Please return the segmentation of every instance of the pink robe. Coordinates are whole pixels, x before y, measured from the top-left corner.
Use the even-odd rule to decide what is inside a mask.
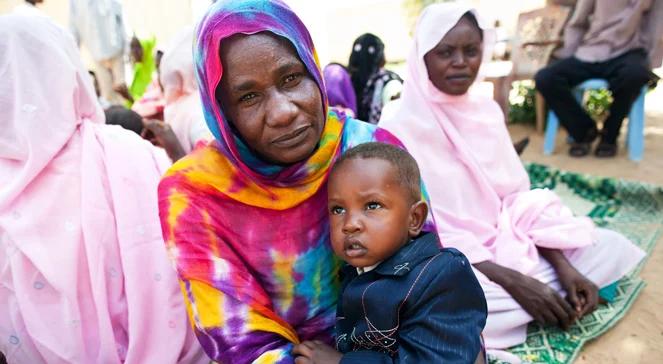
[[[550,265],[538,255],[537,246],[563,250],[573,265],[600,287],[614,282],[634,267],[645,254],[619,233],[595,228],[589,217],[575,217],[554,192],[546,189],[531,189],[528,176],[514,149],[500,109],[494,101],[474,94],[472,90],[463,95],[455,96],[442,93],[430,82],[423,56],[436,45],[467,11],[474,10],[462,4],[447,3],[430,6],[424,10],[417,24],[414,44],[408,59],[408,71],[398,108],[388,119],[380,121],[379,126],[391,132],[402,141],[418,162],[430,197],[439,235],[444,246],[458,248],[473,264],[488,260],[534,277],[559,290],[559,285]],[[488,301],[489,316],[484,334],[487,348],[505,348],[525,341],[527,323],[533,319],[503,289],[476,270]],[[484,61],[489,59],[495,35],[482,19],[477,17],[483,32]]]
[[[45,18],[4,16],[0,26],[0,73],[3,77],[0,88],[0,349],[11,363],[208,363],[190,328],[175,274],[168,260],[158,218],[156,187],[168,161],[158,157],[151,145],[134,134],[119,127],[105,125],[92,85],[71,36]]]

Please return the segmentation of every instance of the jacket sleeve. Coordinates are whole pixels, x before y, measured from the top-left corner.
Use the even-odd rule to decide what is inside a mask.
[[[474,363],[481,349],[481,333],[485,325],[487,314],[487,308],[483,291],[471,268],[469,261],[461,253],[454,249],[445,249],[445,251],[433,258],[421,274],[410,296],[413,301],[409,304],[405,304],[401,317],[398,354],[392,358],[385,354],[367,351],[354,352],[343,355],[342,364],[389,363],[450,363],[467,364]]]

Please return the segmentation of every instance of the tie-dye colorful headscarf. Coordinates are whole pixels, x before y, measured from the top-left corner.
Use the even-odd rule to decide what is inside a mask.
[[[307,160],[287,167],[273,165],[260,159],[234,133],[215,98],[215,92],[223,73],[219,53],[220,43],[231,35],[270,32],[290,41],[313,79],[317,82],[327,112],[327,100],[316,55],[310,35],[300,20],[283,2],[275,0],[218,1],[211,7],[199,26],[194,52],[206,121],[217,140],[176,163],[163,179],[159,187],[160,211],[164,237],[179,274],[191,319],[199,339],[210,358],[223,363],[293,363],[290,353],[293,343],[315,339],[331,342],[338,290],[337,269],[339,265],[330,248],[326,190],[326,181],[329,168],[339,155],[352,146],[371,141],[401,144],[390,134],[371,125],[348,118],[342,113],[329,109],[319,147]]]

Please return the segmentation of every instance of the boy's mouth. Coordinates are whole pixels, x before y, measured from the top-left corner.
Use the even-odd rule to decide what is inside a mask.
[[[352,258],[357,258],[362,256],[367,253],[367,249],[358,239],[354,238],[346,238],[344,242],[344,252],[347,257]]]

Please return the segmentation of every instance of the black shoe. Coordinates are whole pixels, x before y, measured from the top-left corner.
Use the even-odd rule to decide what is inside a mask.
[[[591,145],[598,136],[598,130],[594,127],[589,129],[586,134],[582,142],[572,142],[569,151],[569,155],[573,157],[583,157],[589,154],[591,149]]]
[[[611,158],[616,156],[617,152],[617,146],[616,144],[612,144],[600,142],[596,149],[594,153],[596,157],[601,158]]]
[[[520,155],[521,155],[529,143],[530,140],[529,137],[525,137],[525,138],[513,144],[514,148],[519,156]]]

